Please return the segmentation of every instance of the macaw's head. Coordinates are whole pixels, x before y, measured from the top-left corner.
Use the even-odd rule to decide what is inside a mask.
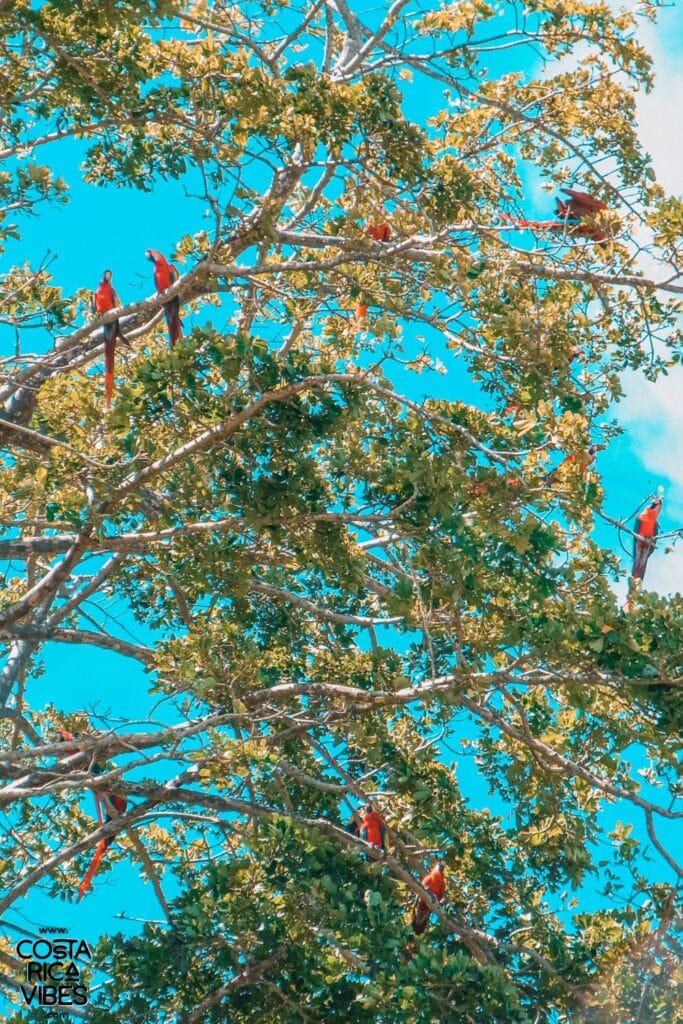
[[[650,504],[649,508],[655,510],[661,510],[663,503],[662,498],[657,498]]]
[[[445,869],[445,865],[443,861],[439,861],[436,866],[436,870],[441,873],[443,873]]]
[[[155,263],[161,258],[161,254],[156,250],[148,249],[145,253],[145,258]]]
[[[107,269],[103,273],[102,279],[102,283],[106,284],[110,284],[112,280],[113,274],[112,276],[112,271]]]
[[[366,814],[370,814],[373,813],[374,809],[373,804],[369,803],[365,806],[364,810]]]

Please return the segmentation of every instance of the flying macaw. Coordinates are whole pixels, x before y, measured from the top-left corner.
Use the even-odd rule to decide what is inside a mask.
[[[598,445],[593,444],[588,447],[584,453],[572,453],[568,455],[552,470],[545,475],[544,482],[548,485],[553,485],[562,469],[567,466],[577,464],[583,477],[589,468],[594,462],[599,449]]]
[[[584,236],[604,247],[608,242],[608,236],[604,230],[591,223],[599,213],[607,209],[607,204],[588,193],[566,188],[561,189],[569,198],[565,200],[556,198],[556,217],[561,219],[550,221],[518,220],[506,217],[515,228],[535,228],[541,230],[568,230],[569,235]]]
[[[634,539],[632,577],[640,580],[644,579],[647,563],[656,543],[655,539],[658,533],[658,519],[663,503],[661,498],[657,498],[650,503],[646,509],[637,516],[635,524],[634,531],[638,536]]]
[[[179,278],[179,274],[176,268],[168,263],[165,257],[158,250],[148,249],[144,255],[154,263],[154,280],[157,292],[161,294],[173,285]],[[176,295],[168,302],[162,306],[168,327],[169,337],[169,345],[171,349],[183,336],[182,322],[180,316],[180,297]]]
[[[421,882],[422,886],[431,892],[440,903],[445,893],[444,862],[438,862],[429,874],[424,877]],[[413,932],[417,935],[421,935],[425,931],[431,913],[431,909],[422,897],[417,896],[414,904],[411,923]]]
[[[116,341],[119,339],[126,344],[126,339],[121,331],[118,319],[110,323],[105,324],[103,328],[105,352],[105,400],[107,408],[110,407],[113,394],[114,382],[114,369]],[[92,306],[94,314],[101,315],[115,308],[121,304],[112,284],[112,270],[105,270],[97,289],[92,296]]]
[[[364,816],[360,824],[360,837],[366,842],[385,850],[386,828],[382,819],[370,802],[364,807]]]

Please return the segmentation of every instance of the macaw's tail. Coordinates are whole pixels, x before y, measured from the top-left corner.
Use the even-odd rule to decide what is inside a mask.
[[[101,839],[98,845],[89,868],[80,885],[76,903],[80,902],[87,891],[99,867],[105,852],[110,844],[106,839]]]
[[[105,332],[105,347],[104,351],[105,373],[105,404],[108,409],[111,405],[114,388],[115,351],[116,343],[116,334],[113,330],[109,335]],[[116,325],[106,325],[112,327]]]
[[[426,903],[419,897],[415,904],[413,911],[411,924],[414,934],[419,935],[423,934],[427,926],[430,915],[430,909]]]
[[[182,322],[180,316],[180,300],[179,296],[175,296],[172,300],[164,305],[164,312],[168,327],[169,339],[169,345],[172,350],[175,345],[183,336]]]
[[[632,577],[636,579],[644,580],[647,564],[654,545],[649,541],[644,541],[636,541],[633,566],[632,571]]]

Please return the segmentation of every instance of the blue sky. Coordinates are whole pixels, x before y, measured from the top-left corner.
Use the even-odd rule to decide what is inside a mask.
[[[39,220],[25,222],[22,245],[10,247],[0,269],[5,269],[20,255],[37,263],[49,249],[60,255],[51,268],[55,281],[69,294],[82,287],[95,288],[104,267],[112,267],[116,287],[124,303],[151,294],[151,266],[143,256],[149,246],[167,253],[184,233],[200,229],[203,204],[187,196],[179,183],[162,184],[151,194],[78,184],[76,172],[82,149],[76,142],[52,149],[48,156],[58,174],[63,174],[71,184],[70,202],[64,206],[43,209]],[[665,485],[664,530],[683,523],[683,465],[678,444],[683,428],[683,367],[655,386],[631,377],[625,379],[627,397],[616,414],[628,432],[599,457],[599,467],[607,494],[606,511],[617,518],[631,512],[640,500],[660,485]],[[96,701],[122,718],[141,718],[153,699],[148,694],[149,677],[131,661],[103,651],[54,645],[47,648],[44,676],[30,684],[33,706],[55,701],[65,712],[78,711]],[[656,60],[657,80],[653,93],[640,99],[638,111],[643,140],[653,157],[661,183],[680,196],[683,179],[683,138],[678,128],[683,99],[683,15],[676,5],[662,10],[658,28],[644,27],[643,38]],[[71,934],[94,940],[104,930],[136,931],[137,926],[115,918],[123,910],[139,918],[159,918],[159,910],[150,886],[140,882],[138,868],[121,862],[110,875],[100,876],[87,898],[78,906],[35,894],[8,913],[8,918],[27,927],[52,923],[68,927]],[[648,567],[648,586],[666,594],[683,588],[683,543],[669,556],[657,550]],[[416,398],[426,393],[452,396],[455,376],[462,398],[461,379],[452,363],[449,377],[421,377],[411,383]],[[486,789],[471,776],[465,783],[474,799],[487,803]],[[600,541],[618,550],[617,536],[610,528],[600,528]],[[83,805],[94,813],[91,796]]]

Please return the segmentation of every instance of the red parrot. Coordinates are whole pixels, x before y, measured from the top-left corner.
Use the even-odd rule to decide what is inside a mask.
[[[98,823],[102,824],[102,808],[104,811],[104,821],[108,822],[125,813],[127,806],[127,797],[115,794],[107,793],[101,796],[95,795]],[[80,902],[87,891],[106,851],[114,840],[114,835],[100,840],[88,870],[81,883],[76,902]],[[102,769],[97,764],[93,766],[93,773],[99,774]]]
[[[608,237],[605,231],[590,223],[597,214],[607,209],[607,204],[590,194],[572,189],[565,188],[561,190],[570,198],[566,200],[556,199],[556,216],[562,220],[548,221],[518,220],[505,216],[515,228],[534,228],[542,230],[569,230],[569,234],[576,236],[584,236],[604,247],[608,242]]]
[[[648,560],[655,546],[655,541],[658,531],[658,517],[663,504],[661,498],[656,498],[646,509],[637,516],[634,531],[638,536],[634,539],[632,577],[643,581]]]
[[[105,351],[105,400],[107,408],[110,407],[113,394],[115,349],[117,338],[126,344],[126,339],[121,331],[118,319],[110,323],[105,324],[103,328]],[[92,306],[95,314],[101,315],[121,305],[120,301],[112,284],[112,270],[105,270],[97,289],[92,295]]]
[[[60,743],[71,743],[75,742],[75,737],[69,731],[60,727],[55,729]],[[71,756],[79,752],[77,747],[74,747],[65,751],[66,756]]]
[[[384,243],[389,242],[391,235],[391,230],[388,224],[384,223],[377,226],[369,225],[366,229],[366,233],[376,241]]]
[[[482,481],[474,485],[471,490],[471,495],[476,497],[488,494],[497,481]],[[513,490],[517,490],[523,486],[523,480],[517,476],[506,476],[504,482],[506,487]]]
[[[176,268],[168,263],[165,257],[157,250],[148,249],[145,254],[147,259],[151,260],[154,264],[154,280],[157,292],[161,294],[173,285],[179,278],[179,274]],[[180,297],[176,295],[168,302],[163,305],[164,314],[167,322],[169,335],[169,345],[171,349],[183,336],[182,322],[180,316]]]
[[[544,482],[549,485],[554,484],[557,477],[562,468],[569,465],[578,464],[583,477],[595,460],[598,449],[598,445],[590,445],[584,453],[572,453],[568,455],[552,470],[545,475]]]
[[[387,223],[382,223],[378,226],[371,224],[365,228],[366,233],[377,242],[385,243],[389,241],[391,236],[391,229]],[[363,325],[368,311],[367,306],[361,299],[356,306],[355,315],[355,323],[357,329],[361,329]]]
[[[367,316],[368,310],[367,306],[362,302],[358,302],[355,312],[355,322],[357,329],[361,329]]]
[[[360,837],[366,842],[385,850],[386,829],[383,821],[371,803],[368,803],[364,809],[365,813],[360,825]]]
[[[431,892],[440,903],[445,893],[444,863],[440,861],[422,880],[421,885]],[[422,897],[418,896],[415,901],[412,916],[412,928],[415,935],[420,935],[425,931],[430,917],[431,909]]]

